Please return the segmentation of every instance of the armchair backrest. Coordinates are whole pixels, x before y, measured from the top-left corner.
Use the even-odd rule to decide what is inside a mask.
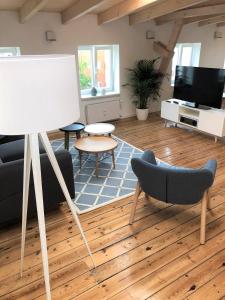
[[[209,169],[205,168],[199,169],[171,168],[163,167],[154,163],[155,162],[149,162],[142,158],[133,158],[131,162],[133,170],[138,179],[140,184],[143,191],[149,195],[159,200],[170,203],[179,204],[192,204],[197,202],[201,200],[205,191],[213,184],[214,178],[214,174]],[[144,153],[143,157],[146,155]]]

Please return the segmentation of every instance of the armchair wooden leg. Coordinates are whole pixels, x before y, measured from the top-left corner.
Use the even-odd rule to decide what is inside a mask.
[[[210,189],[208,189],[206,193],[207,197],[207,209],[210,210],[211,208],[211,202]]]
[[[150,196],[146,193],[145,194],[145,200],[149,201],[150,200]]]
[[[139,182],[137,184],[135,193],[134,198],[134,202],[132,208],[130,217],[129,224],[133,224],[135,213],[137,205],[138,199],[139,196],[141,192],[141,188]]]
[[[208,197],[207,196],[207,192],[205,192],[205,193],[202,200],[201,207],[201,220],[200,237],[200,243],[201,245],[205,244],[206,228],[206,217]]]

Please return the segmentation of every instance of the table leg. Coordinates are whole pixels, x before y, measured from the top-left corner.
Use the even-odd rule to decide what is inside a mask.
[[[97,152],[96,154],[96,177],[98,177],[99,169],[98,171],[99,167],[99,156]]]
[[[112,150],[112,159],[113,165],[113,169],[115,169],[115,157],[114,150]]]
[[[82,166],[82,151],[79,151],[79,155],[80,165],[80,170]]]
[[[81,134],[80,131],[76,131],[75,134],[76,132],[76,138],[79,139],[81,138]]]
[[[69,132],[65,132],[65,142],[64,146],[65,144],[65,149],[68,150],[69,150]]]

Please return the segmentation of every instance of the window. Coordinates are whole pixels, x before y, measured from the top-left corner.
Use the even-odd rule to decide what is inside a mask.
[[[172,62],[172,66],[171,83],[173,86],[175,79],[176,67],[177,65],[184,66],[192,66],[196,67],[199,66],[201,47],[201,43],[180,43],[178,44],[177,44],[174,50],[174,56]]]
[[[0,47],[0,56],[3,57],[15,56],[19,56],[20,54],[20,48],[18,47]]]
[[[118,82],[119,74],[119,45],[108,45],[106,46],[79,46],[78,50],[79,74],[81,95],[83,98],[91,95],[91,90],[94,86],[97,89],[98,93],[97,95],[102,95],[106,93],[114,93],[119,92],[119,80]]]

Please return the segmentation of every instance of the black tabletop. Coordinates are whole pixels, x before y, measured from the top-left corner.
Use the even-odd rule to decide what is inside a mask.
[[[83,130],[85,127],[85,125],[81,123],[74,123],[72,124],[62,128],[60,128],[61,131],[70,132],[74,132]]]

